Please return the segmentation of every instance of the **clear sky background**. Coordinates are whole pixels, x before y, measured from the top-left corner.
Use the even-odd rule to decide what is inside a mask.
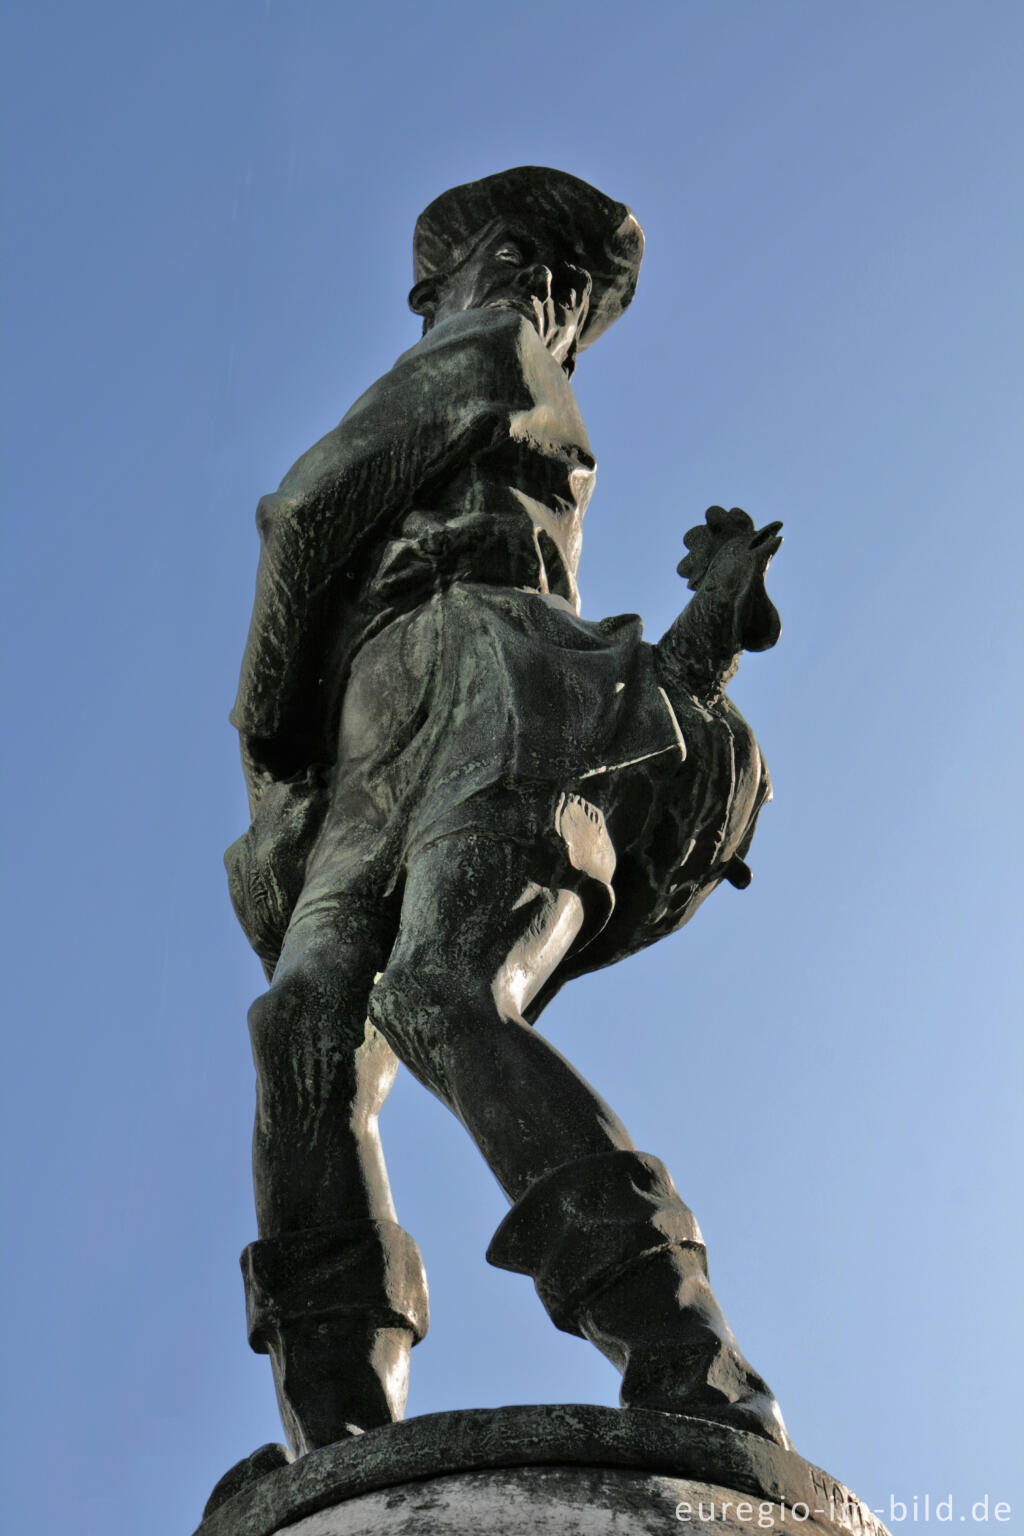
[[[776,651],[745,660],[731,693],[759,734],[777,787],[752,849],[753,886],[721,889],[680,936],[562,993],[542,1027],[612,1102],[641,1146],[665,1158],[709,1238],[713,1282],[744,1348],[776,1390],[797,1447],[882,1511],[915,1495],[1010,1502],[1024,1531],[1020,1451],[1021,537],[1024,10],[1016,0],[635,0],[635,4],[183,0],[183,4],[25,1],[7,6],[3,44],[5,344],[5,1015],[4,1530],[41,1536],[187,1536],[225,1467],[279,1432],[267,1362],[247,1351],[237,1253],[255,1235],[248,1167],[253,1085],[244,1014],[262,979],[230,909],[219,856],[247,819],[229,710],[252,600],[256,502],[419,333],[405,306],[414,216],[444,187],[519,163],[555,164],[635,208],[649,245],[634,308],[580,363],[576,389],[600,466],[580,574],[588,617],[640,610],[656,639],[686,596],[674,572],[685,530],[716,500],[785,523],[786,543],[769,576],[785,629]],[[401,1219],[420,1240],[431,1279],[433,1328],[415,1355],[409,1413],[521,1401],[616,1401],[616,1373],[591,1347],[552,1330],[527,1280],[489,1269],[482,1256],[505,1201],[461,1127],[403,1072],[381,1120]]]

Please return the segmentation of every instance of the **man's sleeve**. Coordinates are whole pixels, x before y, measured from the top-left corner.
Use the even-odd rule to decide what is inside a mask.
[[[296,771],[317,756],[316,741],[323,731],[324,672],[351,581],[345,579],[370,544],[428,488],[508,436],[514,416],[532,403],[520,356],[523,322],[518,316],[494,311],[472,311],[450,318],[399,359],[394,368],[360,398],[339,425],[298,460],[275,493],[262,499],[257,514],[261,548],[254,607],[232,722],[239,728],[250,775],[268,767],[276,777]]]

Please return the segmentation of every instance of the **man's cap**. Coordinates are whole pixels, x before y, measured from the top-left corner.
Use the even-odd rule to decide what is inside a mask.
[[[581,349],[591,344],[624,312],[634,296],[644,247],[644,235],[635,216],[626,205],[616,202],[582,180],[567,173],[544,167],[522,166],[447,190],[432,202],[417,219],[413,238],[414,284],[429,279],[444,279],[464,261],[483,232],[494,221],[507,218],[554,233],[564,244],[574,262],[589,271],[593,283],[588,314],[579,341]]]

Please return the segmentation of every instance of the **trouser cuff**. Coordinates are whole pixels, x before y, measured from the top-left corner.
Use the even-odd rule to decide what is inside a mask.
[[[258,1353],[269,1353],[271,1336],[290,1324],[334,1318],[344,1314],[362,1314],[372,1326],[409,1328],[418,1343],[428,1330],[429,1316],[427,1285],[421,1254],[413,1237],[393,1221],[361,1220],[261,1239],[248,1245],[241,1255],[250,1346]]]
[[[706,1253],[696,1217],[682,1201],[664,1164],[654,1156],[632,1151],[612,1151],[565,1164],[538,1180],[513,1206],[497,1230],[486,1255],[493,1266],[532,1276],[546,1310],[559,1329],[583,1337],[577,1319],[589,1300],[612,1283],[623,1270],[647,1254],[682,1245],[697,1250],[706,1271]]]

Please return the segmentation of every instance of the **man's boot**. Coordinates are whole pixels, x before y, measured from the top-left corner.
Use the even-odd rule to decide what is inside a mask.
[[[250,1344],[255,1351],[270,1354],[283,1425],[295,1456],[399,1419],[405,1410],[410,1347],[424,1336],[429,1322],[426,1281],[418,1248],[411,1236],[394,1222],[366,1220],[263,1239],[248,1246],[242,1256]]]
[[[789,1442],[779,1407],[763,1378],[746,1361],[711,1290],[705,1270],[706,1256],[702,1247],[670,1247],[637,1260],[579,1310],[579,1331],[622,1371],[621,1405],[713,1419],[767,1437],[788,1448]]]
[[[278,1404],[287,1438],[295,1457],[402,1418],[408,1389],[409,1355],[415,1337],[409,1328],[376,1328],[361,1312],[340,1311],[333,1317],[297,1322],[265,1333],[266,1352],[270,1355]]]
[[[683,1203],[663,1163],[648,1154],[617,1150],[558,1167],[529,1188],[500,1225],[487,1254],[495,1266],[531,1275],[547,1311],[560,1329],[591,1340],[623,1373],[621,1403],[628,1406],[708,1418],[759,1434],[787,1448],[789,1443],[778,1406],[766,1384],[744,1358],[711,1291],[707,1278],[706,1251],[695,1217]]]

